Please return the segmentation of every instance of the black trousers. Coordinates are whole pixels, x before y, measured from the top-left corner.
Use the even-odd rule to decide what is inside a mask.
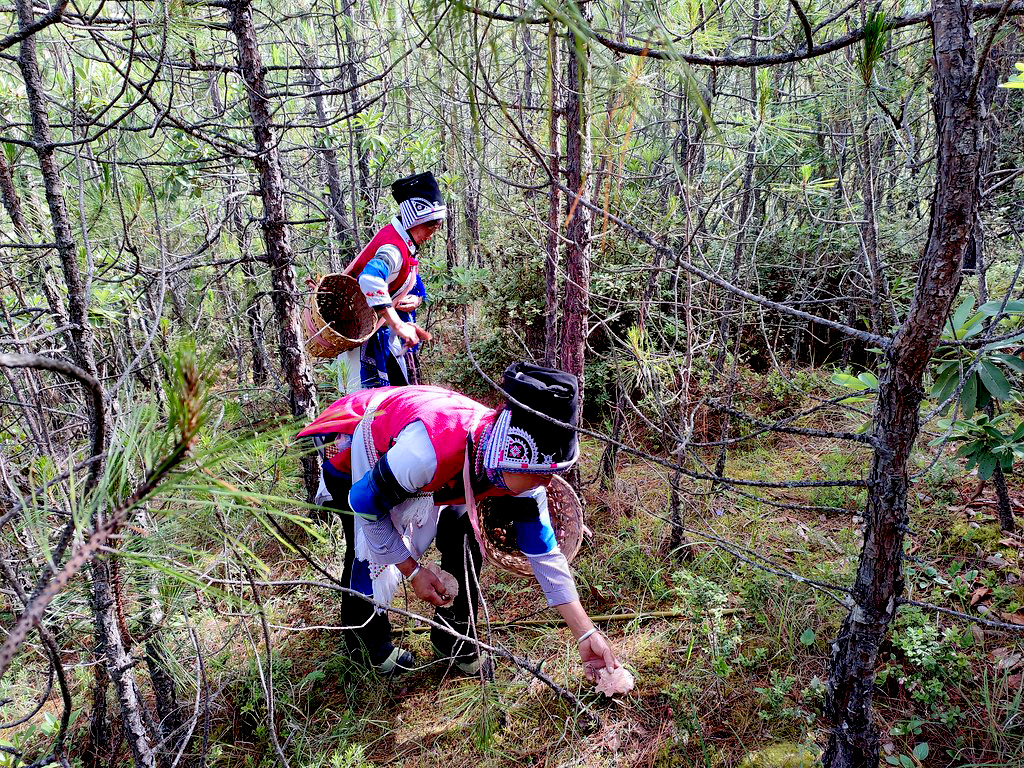
[[[479,600],[479,576],[482,564],[482,554],[473,532],[468,513],[458,517],[451,507],[445,507],[440,515],[435,543],[441,555],[441,568],[454,576],[459,583],[459,592],[451,605],[435,608],[435,620],[445,626],[449,626],[463,635],[474,636],[470,624],[471,614],[475,625]],[[454,656],[467,658],[475,655],[475,648],[455,639],[452,635],[436,628],[431,631],[431,641],[442,657]]]
[[[459,593],[451,605],[435,609],[434,620],[465,635],[470,635],[470,614],[475,619],[478,609],[479,593],[478,586],[482,555],[466,513],[460,517],[449,507],[445,507],[440,514],[435,544],[441,555],[441,568],[454,576],[459,584]],[[342,593],[341,623],[352,628],[344,631],[346,645],[353,655],[363,651],[374,664],[382,662],[391,652],[391,624],[387,613],[377,613],[371,603],[354,594]],[[342,581],[344,586],[370,596],[368,564],[355,558],[355,544],[354,518],[347,501],[351,480],[324,473],[325,484],[334,500],[327,505],[341,515],[345,538],[345,554]],[[471,657],[476,651],[442,630],[432,629],[431,641],[442,656]]]

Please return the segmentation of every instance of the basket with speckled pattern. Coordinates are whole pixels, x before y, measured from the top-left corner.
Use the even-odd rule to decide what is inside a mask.
[[[501,497],[487,497],[478,501],[478,515],[481,522],[482,550],[487,560],[500,569],[519,577],[532,577],[533,573],[527,558],[517,547],[512,526],[508,520],[500,511]],[[584,525],[582,503],[568,482],[556,475],[548,486],[548,510],[557,543],[561,551],[570,563],[576,558],[582,542]]]

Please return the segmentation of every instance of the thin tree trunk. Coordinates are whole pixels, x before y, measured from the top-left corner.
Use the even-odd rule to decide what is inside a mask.
[[[0,147],[0,200],[11,219],[21,243],[35,243],[28,222],[25,218],[14,182],[13,170],[7,161],[5,152]],[[37,273],[36,278],[56,325],[62,327],[69,324],[65,310],[61,302],[59,292],[51,276],[50,251],[43,252],[40,258],[28,259],[29,267]]]
[[[978,86],[978,97],[987,112],[991,109],[996,97],[998,84],[1006,69],[1007,53],[1015,42],[1015,35],[1011,35],[993,46],[982,69]],[[975,217],[971,243],[968,249],[968,257],[973,254],[978,276],[979,304],[985,303],[988,299],[986,272],[987,259],[985,238],[980,212]],[[979,209],[985,206],[987,201],[981,197],[986,176],[993,166],[1000,133],[1000,121],[994,118],[985,122],[979,172]],[[998,516],[1001,530],[1008,532],[1016,531],[1014,517],[1005,475],[997,462],[992,478],[996,492]],[[995,412],[995,404],[990,402],[988,408],[990,416]],[[964,268],[968,268],[969,258],[965,258]]]
[[[92,376],[98,374],[94,355],[92,330],[87,317],[87,301],[84,284],[79,267],[76,248],[55,152],[44,92],[41,81],[36,50],[35,35],[29,35],[20,44],[18,63],[23,77],[31,120],[33,149],[37,155],[50,214],[56,249],[60,260],[68,294],[68,321],[72,325],[70,351],[73,361]],[[31,0],[16,0],[19,28],[22,32],[33,24],[34,16]]]
[[[340,267],[352,261],[357,255],[353,247],[352,226],[348,219],[345,209],[343,190],[341,184],[336,151],[329,143],[331,134],[325,129],[320,134],[321,144],[320,155],[323,162],[329,195],[328,208],[330,214],[333,234],[337,243],[341,264],[332,264],[332,269],[340,272]],[[314,48],[308,48],[307,57],[311,66],[307,71],[309,89],[313,94],[312,99],[318,123],[322,126],[329,124],[322,92],[324,85],[317,76],[315,67],[319,63]]]
[[[465,211],[467,264],[472,267],[482,266],[482,258],[480,252],[480,227],[479,210],[482,156],[483,149],[480,131],[481,118],[475,98],[471,91],[469,112],[470,124],[470,144],[464,153],[464,168],[466,180],[463,197]]]
[[[871,130],[872,120],[867,102],[868,94],[866,90],[864,94],[865,101],[862,113],[862,129],[861,142],[863,149],[862,185],[861,184],[864,217],[860,229],[865,265],[869,273],[870,289],[870,307],[871,329],[876,334],[887,335],[893,319],[889,310],[889,294],[885,271],[878,249],[878,232],[877,227],[875,177],[876,170],[875,145]]]
[[[349,120],[349,125],[351,138],[350,155],[350,170],[353,164],[358,171],[358,185],[353,178],[352,208],[354,248],[357,253],[361,247],[360,231],[362,222],[371,230],[375,211],[370,186],[369,153],[363,146],[363,129],[357,121]],[[344,25],[346,50],[348,62],[344,69],[348,79],[348,95],[349,113],[354,114],[360,113],[362,108],[359,95],[357,62],[359,58],[358,44],[354,32],[357,20],[352,10],[358,0],[342,0],[342,11],[347,23]],[[357,204],[357,199],[362,201],[362,211]]]
[[[548,27],[548,89],[550,94],[548,158],[549,168],[553,180],[549,188],[549,202],[546,243],[545,268],[545,307],[544,311],[545,325],[545,365],[551,367],[556,366],[558,342],[557,314],[558,310],[558,283],[560,190],[557,184],[561,181],[560,162],[560,145],[558,129],[558,117],[561,110],[559,101],[560,49],[561,43],[553,22]]]
[[[250,0],[240,0],[229,5],[231,29],[237,40],[239,67],[246,89],[256,148],[255,164],[259,179],[264,212],[262,226],[266,255],[271,270],[272,300],[280,331],[279,342],[282,371],[289,388],[291,412],[296,418],[309,419],[313,417],[316,404],[312,376],[305,356],[300,321],[301,301],[295,285],[294,254],[292,250],[278,145],[271,126],[272,122],[266,93],[265,72],[258,47]],[[318,471],[314,456],[305,456],[302,460],[307,495],[312,499],[318,485]]]
[[[260,277],[257,268],[257,263],[251,252],[251,236],[243,217],[244,205],[243,201],[236,201],[232,216],[232,221],[236,236],[241,259],[242,270],[245,277],[244,285],[247,291],[251,291],[245,298],[246,304],[244,312],[249,332],[252,367],[252,383],[256,386],[262,386],[268,381],[270,369],[270,361],[266,346],[261,307]],[[233,193],[235,184],[232,180],[229,192]]]
[[[749,224],[754,218],[751,214],[755,173],[758,129],[755,125],[747,146],[746,151],[737,233],[730,272],[730,281],[734,286],[738,283],[745,241]],[[715,373],[721,377],[733,332],[738,332],[732,318],[738,298],[727,292],[723,306],[723,313],[719,323],[719,349],[714,364]],[[751,12],[753,19],[753,27],[751,37],[751,56],[756,56],[758,48],[757,44],[760,27],[760,0],[754,0]],[[757,108],[759,95],[756,71],[752,68],[748,74],[751,105],[751,116],[756,121],[760,120]]]
[[[160,627],[163,615],[155,580],[149,588],[149,608],[142,612],[141,629],[146,638],[144,649],[146,663],[152,685],[157,715],[159,719],[159,731],[163,746],[161,752],[166,764],[170,765],[185,735],[182,729],[183,723],[183,710],[178,701],[176,684],[169,670],[169,663],[163,648]],[[170,755],[172,760],[166,760],[166,755]]]
[[[114,592],[111,564],[108,557],[98,557],[91,562],[93,605],[102,654],[110,679],[113,683],[120,705],[122,726],[137,768],[156,768],[155,756],[144,721],[143,706],[134,672],[134,661],[125,648],[117,615],[117,602]]]
[[[617,463],[617,453],[618,447],[616,443],[621,441],[621,432],[624,421],[624,400],[626,395],[621,372],[617,366],[614,367],[616,377],[614,386],[615,396],[612,408],[612,419],[611,440],[607,442],[601,456],[599,468],[600,486],[603,491],[609,491],[614,488]]]
[[[534,56],[532,46],[530,24],[523,24],[522,29],[522,49],[524,73],[521,100],[520,120],[529,133],[532,129],[534,120],[533,111],[534,104],[533,83]],[[531,195],[531,190],[527,190],[527,197]]]
[[[100,661],[94,665],[92,693],[91,692],[92,704],[90,714],[88,735],[82,756],[84,768],[102,768],[108,764],[111,750],[110,733],[107,723],[107,693],[110,682],[106,667],[102,660],[102,634],[99,623],[96,622],[94,636],[96,654]]]
[[[585,348],[588,328],[591,236],[591,212],[572,195],[567,202],[567,241],[565,255],[565,270],[566,274],[561,323],[560,368],[579,377],[582,392],[584,381]],[[567,79],[565,107],[566,147],[566,185],[574,194],[584,198],[589,197],[587,186],[591,162],[590,120],[588,99],[589,49],[585,37],[571,31],[567,37],[568,46]],[[589,2],[580,2],[580,13],[589,21],[591,10]]]
[[[757,217],[752,210],[757,208],[754,193],[758,136],[761,116],[758,112],[759,89],[755,70],[750,70],[749,79],[752,117],[756,122],[747,146],[737,234],[730,273],[730,282],[734,285],[739,285],[744,246]],[[724,376],[724,365],[729,345],[733,346],[733,357],[723,395],[726,408],[731,408],[737,382],[738,358],[742,330],[741,325],[734,316],[739,306],[738,298],[729,292],[725,298],[722,317],[719,324],[720,347],[714,365],[715,370],[720,382]],[[751,55],[756,57],[758,37],[760,30],[760,0],[754,0],[752,8],[753,24],[751,40]],[[716,476],[723,476],[729,447],[724,443],[720,448],[715,470]],[[731,417],[728,410],[723,410],[721,416],[720,438],[724,440],[728,438],[731,428]]]
[[[892,620],[904,586],[902,567],[904,532],[907,526],[908,459],[918,431],[922,378],[960,284],[962,260],[968,244],[978,204],[978,180],[983,108],[968,99],[976,69],[971,0],[934,0],[931,20],[935,58],[934,106],[937,129],[937,171],[928,240],[920,264],[914,297],[906,318],[884,356],[885,365],[880,376],[874,434],[876,442],[868,483],[864,541],[852,595],[853,605],[834,643],[824,710],[833,727],[823,761],[826,768],[878,766],[881,745],[872,710],[876,662],[880,646]]]

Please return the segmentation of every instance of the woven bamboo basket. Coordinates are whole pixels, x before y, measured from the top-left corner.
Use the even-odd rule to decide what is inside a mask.
[[[519,550],[516,544],[512,525],[501,509],[502,497],[487,497],[479,501],[478,514],[480,522],[483,554],[491,564],[511,574],[528,578],[534,575],[528,560]],[[569,484],[559,476],[554,476],[547,490],[549,514],[559,548],[570,563],[576,558],[582,542],[584,524],[581,501]]]
[[[354,278],[346,274],[336,273],[322,276],[316,282],[303,313],[303,324],[306,351],[311,357],[333,358],[341,353],[359,346],[369,338],[375,330],[376,320],[373,310],[368,306],[362,291]]]

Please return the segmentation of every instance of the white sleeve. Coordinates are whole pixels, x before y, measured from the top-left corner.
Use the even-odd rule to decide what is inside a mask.
[[[417,492],[433,479],[437,469],[437,460],[436,453],[422,421],[415,421],[402,429],[391,448],[387,451],[388,463],[395,478],[404,489],[411,493]]]
[[[379,248],[357,277],[361,289],[367,302],[371,307],[386,306],[391,305],[391,299],[388,287],[390,283],[398,274],[403,263],[403,258],[398,248],[391,244],[385,244]]]

